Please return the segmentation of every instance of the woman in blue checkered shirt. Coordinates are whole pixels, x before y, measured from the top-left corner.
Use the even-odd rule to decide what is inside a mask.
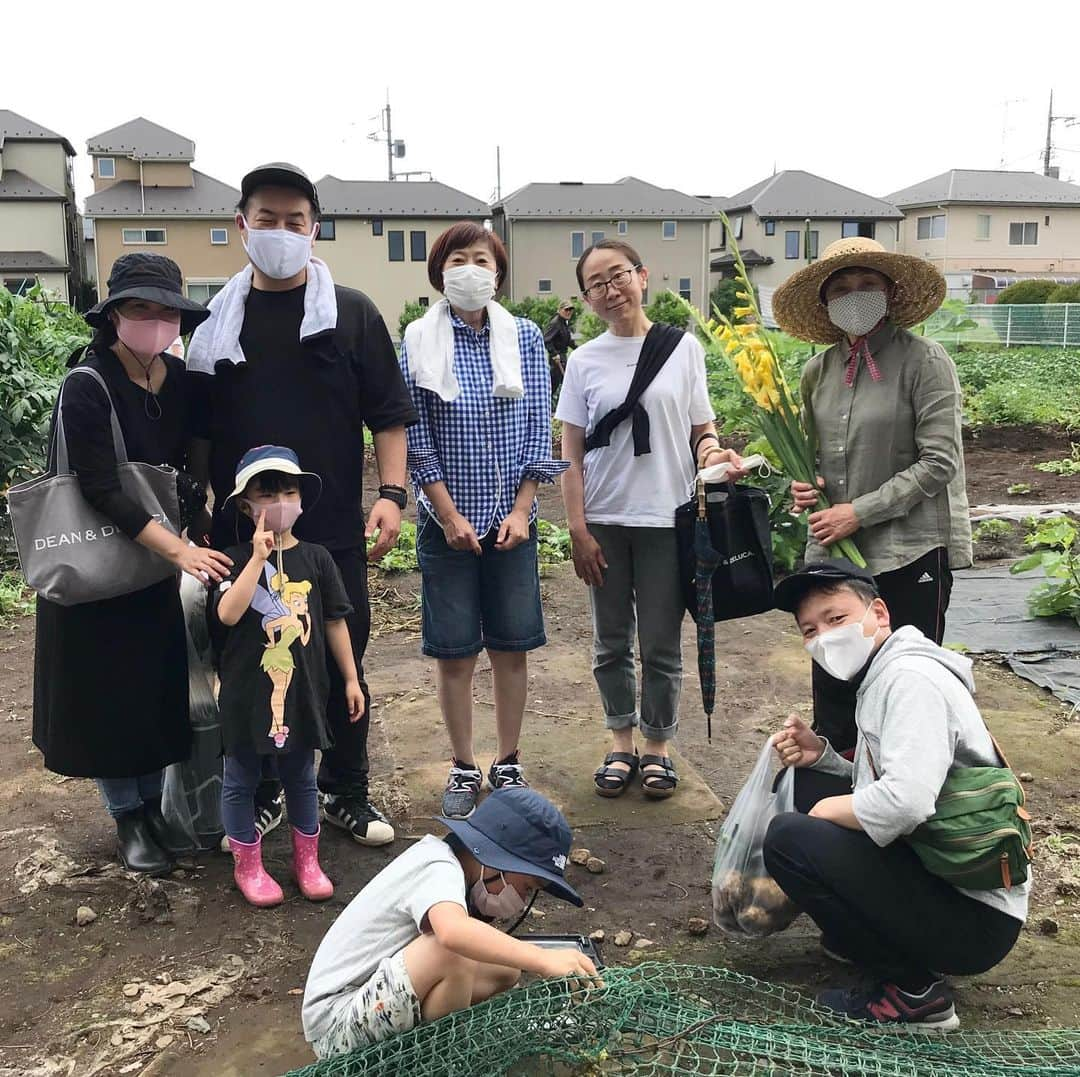
[[[474,222],[463,222],[448,229],[432,245],[428,265],[430,283],[446,297],[407,328],[401,348],[401,366],[420,420],[408,432],[408,463],[417,504],[417,552],[422,578],[422,651],[435,659],[438,697],[454,755],[441,809],[447,818],[465,818],[474,811],[483,779],[473,748],[472,679],[478,653],[487,649],[493,673],[498,750],[487,776],[491,788],[526,785],[518,753],[527,684],[527,652],[546,643],[539,588],[535,496],[539,482],[553,482],[568,464],[551,459],[551,390],[546,350],[540,329],[527,319],[513,317],[493,298],[507,271],[507,252],[498,237]]]

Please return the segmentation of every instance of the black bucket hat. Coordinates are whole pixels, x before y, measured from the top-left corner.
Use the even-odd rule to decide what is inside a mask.
[[[123,255],[114,262],[107,282],[108,296],[85,313],[84,318],[93,328],[99,328],[106,323],[109,309],[126,299],[141,298],[178,311],[181,316],[180,331],[182,335],[189,333],[210,316],[207,307],[183,295],[183,280],[180,268],[172,259],[160,254],[136,252]]]
[[[778,583],[774,590],[775,605],[778,609],[791,613],[796,613],[801,602],[808,593],[823,585],[828,586],[848,581],[857,580],[869,585],[877,591],[877,584],[873,575],[868,569],[861,568],[845,558],[837,557],[827,561],[807,563],[801,570],[788,576]]]
[[[245,175],[241,182],[241,204],[245,203],[255,189],[261,186],[276,186],[294,189],[305,195],[311,203],[317,217],[320,213],[320,208],[317,190],[314,184],[300,168],[287,162],[272,162],[257,167]]]

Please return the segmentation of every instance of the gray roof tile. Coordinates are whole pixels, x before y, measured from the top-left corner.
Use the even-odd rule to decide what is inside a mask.
[[[85,212],[86,217],[110,217],[153,216],[168,217],[201,216],[232,217],[241,192],[192,168],[194,187],[145,187],[145,214],[139,183],[132,181],[120,182],[87,198]]]
[[[41,184],[35,180],[14,169],[5,169],[0,177],[0,201],[20,200],[65,201],[64,195]]]
[[[783,170],[721,202],[721,208],[727,213],[750,209],[760,218],[853,218],[898,219],[904,215],[889,201],[882,200],[802,170]]]
[[[25,272],[46,271],[68,271],[69,265],[42,251],[0,251],[0,271],[21,271]]]
[[[513,218],[531,217],[548,218],[602,217],[611,218],[711,218],[715,213],[714,206],[703,200],[672,189],[664,189],[631,176],[612,183],[561,182],[527,184],[491,207]]]
[[[486,218],[491,213],[487,204],[461,191],[435,181],[349,181],[328,174],[316,183],[322,214],[329,216],[387,217],[397,216],[411,217]]]
[[[65,137],[26,118],[10,110],[0,109],[0,148],[6,140],[19,141],[59,141],[63,146],[68,156],[76,155],[75,149]]]
[[[1032,172],[1012,171],[954,169],[891,194],[888,199],[900,207],[933,206],[954,203],[976,204],[980,203],[1013,205],[1026,204],[1046,206],[1065,205],[1080,205],[1080,186]]]
[[[142,159],[158,159],[192,161],[195,155],[194,141],[141,117],[89,138],[87,148],[89,154],[111,154]]]

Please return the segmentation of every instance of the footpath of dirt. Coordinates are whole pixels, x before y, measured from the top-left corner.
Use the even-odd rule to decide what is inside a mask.
[[[248,909],[232,886],[230,860],[217,852],[198,856],[164,881],[139,881],[121,872],[113,860],[113,828],[89,782],[48,775],[30,741],[33,623],[26,619],[0,634],[0,1061],[2,1077],[144,1074],[182,1077],[271,1075],[311,1060],[299,1028],[300,996],[311,956],[330,923],[357,891],[410,841],[431,829],[442,740],[430,663],[419,656],[415,610],[418,578],[413,575],[374,580],[373,592],[397,591],[393,606],[379,605],[367,666],[378,709],[371,737],[376,798],[394,815],[400,839],[386,850],[363,849],[328,830],[323,843],[325,865],[337,887],[336,897],[322,907],[300,900],[288,876],[284,827],[267,838],[268,865],[286,887],[287,901],[279,910]],[[686,669],[678,746],[686,775],[695,770],[702,796],[687,782],[672,802],[647,803],[637,791],[599,810],[590,799],[588,776],[599,761],[598,706],[589,671],[590,627],[585,591],[566,564],[546,573],[542,583],[550,643],[531,661],[526,762],[531,779],[577,818],[576,842],[607,863],[602,875],[569,869],[587,904],[580,912],[546,899],[540,901],[528,926],[542,932],[605,930],[608,963],[654,958],[717,964],[812,990],[850,975],[822,958],[814,927],[804,916],[783,934],[755,943],[732,940],[712,926],[703,938],[689,935],[688,918],[709,915],[709,879],[719,812],[729,807],[765,739],[791,709],[807,712],[808,661],[787,618],[776,613],[719,627],[713,743],[706,740],[689,622],[684,631]],[[1080,1025],[1080,760],[1080,724],[1067,720],[1051,697],[985,661],[977,669],[980,703],[1018,770],[1030,775],[1030,806],[1037,822],[1037,860],[1032,915],[1015,951],[998,969],[957,983],[964,1026],[1009,1029]],[[476,688],[478,740],[483,746],[491,727],[491,685],[482,660]],[[614,948],[609,941],[624,928],[654,945]],[[544,491],[544,516],[560,519],[554,492]],[[80,905],[92,907],[97,919],[79,928],[75,916]]]

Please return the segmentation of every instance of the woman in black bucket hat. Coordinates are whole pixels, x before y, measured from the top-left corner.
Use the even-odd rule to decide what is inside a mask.
[[[160,811],[162,768],[188,757],[191,742],[185,632],[176,578],[170,575],[163,582],[112,599],[62,606],[39,596],[37,604],[33,737],[48,769],[69,776],[95,778],[117,828],[119,856],[128,870],[160,875],[173,868],[170,846],[176,843]],[[126,495],[119,481],[109,410],[115,409],[130,461],[184,468],[188,405],[182,361],[164,352],[179,335],[189,332],[208,316],[205,308],[183,295],[181,271],[174,261],[153,253],[130,253],[115,261],[108,282],[109,296],[84,315],[96,334],[85,352],[73,359],[100,374],[108,393],[94,377],[70,377],[63,388],[63,423],[70,463],[85,500],[127,536],[203,581],[223,578],[229,561],[217,551],[191,547]]]

